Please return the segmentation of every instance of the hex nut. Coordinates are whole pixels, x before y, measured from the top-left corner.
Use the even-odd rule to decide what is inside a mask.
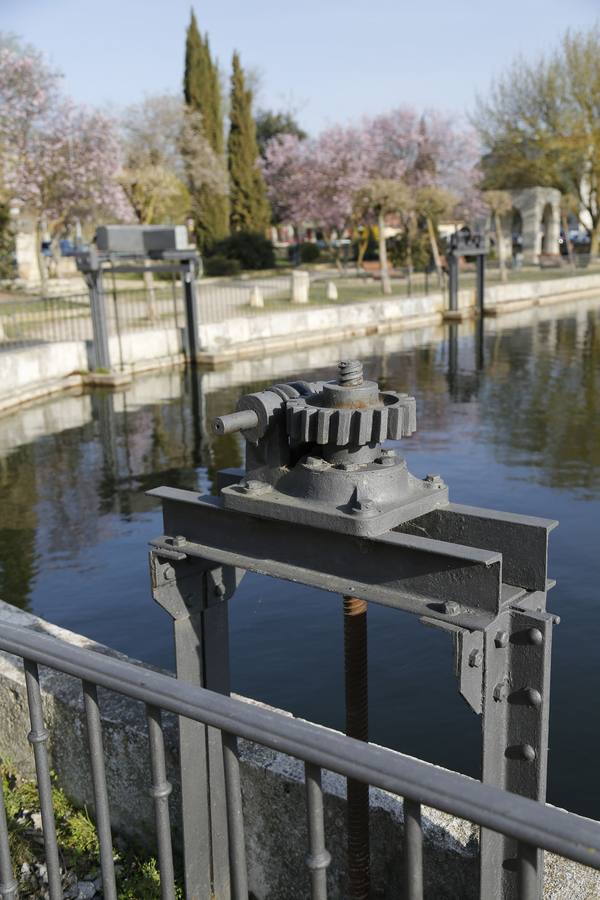
[[[482,651],[478,649],[471,650],[469,657],[469,666],[473,668],[480,668],[483,661],[483,656]]]
[[[460,607],[458,603],[454,601],[445,601],[443,610],[446,615],[457,615],[460,611]]]

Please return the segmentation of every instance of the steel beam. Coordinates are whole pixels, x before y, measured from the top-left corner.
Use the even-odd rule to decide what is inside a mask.
[[[215,564],[231,566],[305,584],[345,595],[355,596],[424,616],[446,620],[477,631],[485,628],[505,603],[519,596],[519,590],[502,585],[502,558],[499,553],[418,536],[390,532],[378,537],[357,537],[295,524],[261,518],[226,509],[219,498],[198,496],[195,492],[172,488],[157,488],[148,494],[162,498],[165,534],[169,536],[184,535],[186,542],[178,548],[188,555],[210,561]],[[169,538],[163,537],[153,542],[153,546],[169,551]]]
[[[483,782],[540,802],[545,802],[547,771],[551,645],[553,617],[546,613],[514,608],[503,612],[484,634],[483,751]],[[516,841],[493,831],[482,829],[480,863],[480,900],[519,900],[519,861]],[[538,850],[535,855],[536,898],[541,898],[543,879],[543,853]]]
[[[549,532],[558,524],[555,520],[526,516],[450,503],[447,507],[438,509],[398,526],[395,531],[400,533],[418,535],[440,541],[454,542],[471,547],[497,551],[503,555],[503,582],[531,591],[547,591],[547,560]]]
[[[230,691],[229,676],[228,600],[238,583],[234,571],[224,572],[219,568],[209,570],[204,563],[188,558],[174,549],[167,555],[154,550],[150,555],[153,597],[173,618],[175,642],[177,679],[227,695]],[[186,897],[190,900],[201,900],[212,896],[227,900],[231,895],[225,784],[221,731],[183,717],[179,721],[179,734]]]

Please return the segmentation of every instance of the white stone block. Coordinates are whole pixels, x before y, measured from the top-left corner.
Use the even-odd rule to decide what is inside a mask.
[[[291,281],[291,299],[293,303],[309,303],[309,288],[310,284],[309,273],[304,271],[296,270],[292,272]]]
[[[332,281],[328,281],[326,291],[326,300],[338,300],[338,292],[336,284]]]
[[[257,308],[264,308],[264,300],[262,292],[259,286],[253,286],[250,292],[249,301],[249,306]]]

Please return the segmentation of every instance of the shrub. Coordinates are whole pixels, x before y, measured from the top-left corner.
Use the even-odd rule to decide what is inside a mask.
[[[312,242],[303,242],[300,246],[300,258],[302,263],[309,263],[314,262],[320,257],[320,250],[317,244]]]
[[[222,255],[215,255],[204,259],[204,273],[208,276],[227,276],[239,274],[241,267],[240,262],[236,259],[226,257]]]
[[[275,256],[272,242],[259,233],[241,231],[232,234],[227,238],[215,244],[212,251],[215,256],[221,256],[231,260],[237,260],[243,269],[266,269],[275,267]]]

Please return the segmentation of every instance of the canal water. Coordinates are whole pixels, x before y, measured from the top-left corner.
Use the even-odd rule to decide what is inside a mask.
[[[242,464],[242,443],[238,435],[215,439],[206,426],[215,415],[233,410],[238,395],[290,377],[333,378],[338,355],[361,355],[367,374],[386,388],[410,392],[417,397],[418,433],[399,444],[413,474],[441,473],[457,502],[561,520],[550,539],[550,575],[558,581],[549,596],[549,609],[562,617],[554,639],[548,799],[556,804],[600,819],[600,597],[600,302],[583,302],[574,309],[557,306],[487,321],[483,338],[470,324],[374,338],[241,364],[193,378],[179,370],[139,377],[126,392],[62,396],[0,419],[0,598],[155,665],[174,666],[170,620],[150,599],[146,543],[162,531],[159,505],[144,492],[161,484],[210,492],[217,469]],[[343,728],[342,609],[339,596],[248,574],[231,604],[231,651],[233,690],[330,726]],[[370,728],[372,740],[476,777],[480,763],[480,721],[457,693],[449,637],[409,616],[371,603],[369,607]]]

